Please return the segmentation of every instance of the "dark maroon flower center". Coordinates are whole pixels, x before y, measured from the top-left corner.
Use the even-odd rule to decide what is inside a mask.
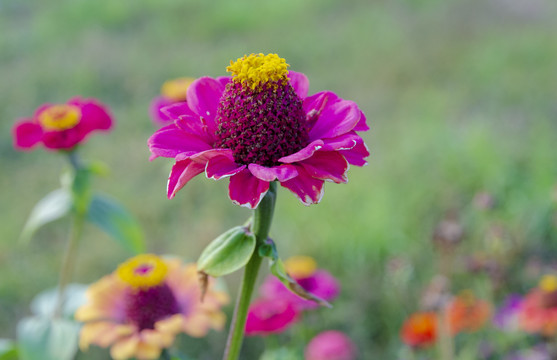
[[[288,82],[279,81],[260,84],[254,89],[239,82],[232,81],[227,86],[221,98],[217,113],[217,119],[218,129],[216,133],[217,139],[215,146],[221,148],[227,148],[232,150],[235,161],[240,164],[248,164],[253,163],[268,167],[278,165],[278,159],[296,152],[300,150],[309,143],[302,102]]]
[[[170,316],[180,312],[179,306],[171,290],[165,283],[157,286],[144,289],[130,289],[126,299],[125,310],[127,318],[132,322],[137,325],[140,331],[146,329],[153,329],[156,322]]]

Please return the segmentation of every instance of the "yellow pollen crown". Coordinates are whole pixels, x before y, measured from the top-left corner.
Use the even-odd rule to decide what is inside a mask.
[[[174,101],[185,101],[186,97],[187,91],[189,87],[195,79],[188,77],[182,77],[166,81],[161,88],[161,94],[165,97],[169,98]]]
[[[557,289],[557,276],[553,275],[544,275],[541,279],[539,283],[539,287],[543,292],[547,293],[551,293],[556,291]]]
[[[286,82],[288,72],[287,67],[289,66],[285,61],[285,59],[281,58],[276,54],[271,54],[265,55],[261,54],[251,54],[242,58],[238,58],[235,62],[231,62],[226,70],[231,73],[232,73],[233,81],[244,83],[254,89],[259,85],[271,81],[271,82],[280,81]]]
[[[81,110],[76,106],[64,104],[59,104],[57,105],[53,105],[45,109],[39,114],[38,119],[43,128],[50,131],[61,131],[75,127],[81,119]]]
[[[287,270],[288,274],[295,278],[301,279],[306,278],[314,274],[317,268],[317,264],[315,260],[308,256],[295,256],[290,258],[286,259],[284,263]]]
[[[159,285],[165,278],[168,270],[167,266],[161,258],[152,254],[143,254],[136,256],[121,264],[116,271],[119,278],[128,284],[135,288],[145,289]]]

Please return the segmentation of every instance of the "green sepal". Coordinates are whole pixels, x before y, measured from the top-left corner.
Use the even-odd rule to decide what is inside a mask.
[[[270,272],[276,277],[293,293],[304,299],[313,301],[323,306],[332,308],[331,304],[325,300],[307,291],[301,286],[288,274],[284,265],[278,254],[275,244],[271,239],[267,239],[264,243],[259,246],[259,255],[263,257],[270,257]]]
[[[141,227],[136,219],[120,204],[115,200],[105,195],[99,194],[95,194],[90,203],[87,215],[87,220],[98,227],[112,237],[118,243],[127,250],[133,253],[138,254],[145,251],[145,243],[143,233]]]
[[[247,264],[256,247],[256,238],[246,227],[238,226],[227,231],[219,236],[214,240],[204,249],[197,262],[197,266],[198,272],[215,277],[217,277],[229,274],[241,268]]]
[[[63,188],[52,191],[52,192],[48,194],[35,205],[24,227],[19,240],[23,242],[28,242],[37,230],[46,224],[59,219],[71,212],[73,201],[71,193],[68,189]]]

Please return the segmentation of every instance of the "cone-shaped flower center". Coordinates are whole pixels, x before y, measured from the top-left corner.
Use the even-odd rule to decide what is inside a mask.
[[[308,131],[305,124],[305,114],[302,107],[302,102],[288,82],[286,69],[288,65],[283,59],[274,54],[265,55],[261,54],[256,55],[252,54],[239,59],[226,69],[232,73],[232,81],[228,84],[220,102],[217,112],[217,122],[218,126],[216,147],[232,149],[236,163],[247,164],[253,163],[265,166],[271,166],[278,165],[278,159],[298,151],[308,144]]]
[[[185,101],[188,88],[195,79],[187,77],[177,78],[178,79],[169,80],[164,83],[161,88],[161,94],[165,97],[170,99],[174,101]]]
[[[75,127],[81,119],[82,115],[80,109],[76,106],[64,104],[57,105],[53,105],[47,108],[40,113],[38,119],[43,128],[50,131],[61,131]]]
[[[126,296],[125,307],[125,311],[127,319],[138,326],[139,330],[148,329],[153,329],[156,322],[170,316],[180,312],[179,306],[173,293],[169,286],[164,281],[167,271],[167,267],[163,260],[155,255],[148,254],[145,254],[134,257],[118,267],[117,273],[121,280],[127,283],[131,286]]]

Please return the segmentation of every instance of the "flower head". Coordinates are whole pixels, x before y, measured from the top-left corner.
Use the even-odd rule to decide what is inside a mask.
[[[509,331],[517,330],[519,326],[519,316],[523,300],[522,296],[515,294],[511,294],[504,300],[503,304],[497,311],[494,316],[493,321],[494,325],[500,329],[504,330]]]
[[[306,256],[296,256],[285,260],[285,266],[288,273],[303,289],[314,295],[327,301],[332,301],[337,297],[340,291],[340,286],[336,279],[328,272],[321,269],[317,269],[317,264],[313,258]],[[304,299],[293,293],[279,280],[273,276],[268,276],[259,290],[264,298],[280,298],[293,304],[297,309],[301,310],[314,309],[320,305],[313,301]]]
[[[448,309],[447,309],[451,331],[455,334],[463,331],[472,332],[479,330],[487,321],[491,314],[491,306],[488,302],[476,298],[474,294],[470,291],[464,291],[449,302]]]
[[[160,93],[161,95],[154,98],[151,103],[149,110],[153,122],[158,125],[167,125],[173,122],[172,117],[165,113],[163,109],[168,106],[178,103],[187,101],[187,90],[195,79],[187,77],[182,77],[166,81],[162,86]]]
[[[200,291],[197,280],[197,272],[194,264],[183,264],[175,259],[163,259],[149,253],[135,257],[122,264],[115,272],[103,278],[89,288],[87,293],[88,301],[85,305],[78,309],[75,315],[76,319],[85,323],[80,334],[80,347],[85,350],[91,343],[103,347],[111,347],[111,356],[115,359],[128,359],[134,357],[138,359],[158,359],[162,349],[171,345],[176,335],[182,332],[195,337],[204,336],[210,328],[219,329],[223,327],[225,320],[224,315],[219,308],[229,300],[225,293],[209,288],[202,304],[200,300]]]
[[[425,347],[431,345],[436,341],[438,321],[438,315],[434,312],[419,312],[411,315],[404,323],[400,334],[403,342],[408,345],[414,347]]]
[[[246,336],[264,336],[281,332],[287,329],[297,321],[299,316],[299,311],[289,302],[279,298],[271,299],[262,298],[252,302],[247,316],[245,332]]]
[[[173,105],[162,110],[175,122],[156,131],[148,141],[152,159],[160,156],[174,158],[176,162],[171,171],[168,182],[167,195],[170,199],[194,177],[204,172],[206,176],[216,180],[230,176],[229,195],[234,203],[255,209],[269,188],[269,183],[276,180],[284,187],[291,191],[306,205],[319,202],[323,194],[324,181],[343,183],[347,182],[346,173],[350,164],[361,166],[366,164],[365,159],[369,154],[366,146],[357,132],[369,130],[365,116],[355,103],[342,99],[332,92],[326,91],[307,97],[309,84],[305,75],[287,70],[288,64],[275,54],[251,54],[231,63],[227,70],[233,73],[231,77],[215,78],[203,77],[194,81],[188,89],[185,102]]]
[[[305,350],[305,360],[354,360],[357,356],[357,349],[354,343],[343,333],[339,331],[325,331],[314,337],[307,346]]]
[[[32,118],[19,120],[13,127],[14,147],[20,150],[28,150],[42,142],[47,149],[63,150],[70,150],[87,139],[90,133],[96,130],[109,130],[112,126],[113,120],[105,106],[94,99],[84,99],[77,97],[70,99],[66,104],[45,104],[38,108]]]
[[[554,336],[557,332],[557,277],[553,275],[545,275],[540,281],[539,285],[528,293],[524,298],[520,308],[519,317],[519,323],[521,328],[527,332],[538,333],[548,336]]]

